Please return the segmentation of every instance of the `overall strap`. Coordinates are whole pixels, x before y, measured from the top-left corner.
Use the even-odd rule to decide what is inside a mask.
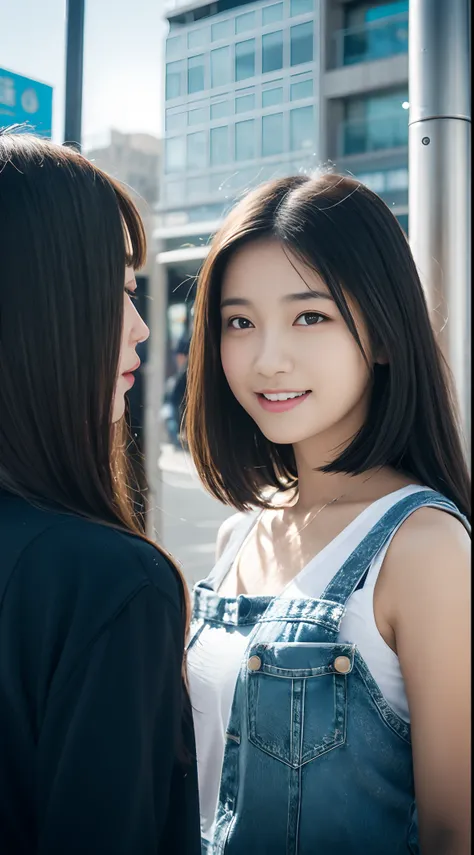
[[[232,565],[241,547],[260,516],[261,511],[250,511],[242,515],[237,519],[223,552],[206,579],[199,583],[202,587],[217,591]]]
[[[380,550],[400,525],[416,510],[422,507],[432,507],[441,509],[459,518],[470,533],[470,527],[466,519],[452,502],[440,494],[431,490],[418,492],[403,498],[393,505],[366,535],[332,579],[329,584],[321,595],[321,599],[330,601],[344,606],[349,598],[356,588]]]

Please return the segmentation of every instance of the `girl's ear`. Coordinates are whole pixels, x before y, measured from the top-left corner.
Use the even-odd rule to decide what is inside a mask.
[[[375,355],[375,356],[374,360],[375,364],[383,365],[387,365],[388,363],[388,358],[385,353],[383,349],[381,348]]]

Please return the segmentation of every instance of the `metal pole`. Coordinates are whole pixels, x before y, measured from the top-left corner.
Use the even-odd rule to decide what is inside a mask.
[[[470,77],[469,0],[410,0],[409,9],[409,230],[411,246],[426,293],[434,327],[444,354],[454,376],[467,451],[470,446],[470,262],[471,255],[470,236]]]
[[[73,146],[79,150],[81,149],[82,126],[83,58],[84,38],[84,0],[67,0],[67,28],[66,83],[65,118],[64,144]]]
[[[146,526],[147,536],[162,543],[164,534],[163,529],[162,507],[163,501],[162,476],[159,464],[162,442],[163,426],[160,414],[163,398],[165,378],[166,343],[167,280],[166,267],[158,261],[158,246],[150,241],[151,246],[150,253],[153,259],[149,279],[149,308],[147,317],[150,333],[145,380],[145,465],[148,488],[147,495]]]

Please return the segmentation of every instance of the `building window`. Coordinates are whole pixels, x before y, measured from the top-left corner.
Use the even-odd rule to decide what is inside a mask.
[[[313,0],[290,0],[290,13],[291,17],[293,17],[313,12]]]
[[[267,6],[262,9],[263,26],[269,25],[279,21],[283,20],[283,3],[277,3],[270,6]]]
[[[314,117],[313,106],[307,106],[290,111],[290,143],[292,152],[314,148]]]
[[[188,34],[188,49],[193,49],[202,47],[207,44],[209,33],[207,28],[200,28],[200,29],[192,31]]]
[[[235,33],[238,35],[242,33],[250,30],[254,30],[256,26],[256,13],[252,11],[252,12],[247,13],[237,16],[235,20]]]
[[[261,169],[249,168],[251,169],[243,169],[239,171],[232,183],[238,194],[244,194],[250,191],[250,190],[261,182]]]
[[[400,147],[406,147],[408,143],[408,111],[401,106],[408,100],[408,94],[406,90],[399,91],[363,98],[349,99],[346,103],[346,119],[342,127],[343,138],[342,151],[343,155],[349,155]]]
[[[174,60],[182,57],[185,52],[185,42],[183,36],[178,36],[174,37],[171,37],[166,40],[166,58],[170,60]]]
[[[262,36],[262,73],[272,72],[283,68],[283,31],[276,32],[267,34]]]
[[[200,108],[189,110],[188,115],[188,125],[197,125],[207,123],[209,119],[209,109],[206,107]]]
[[[366,2],[349,5],[345,12],[344,19],[346,28],[361,26],[368,23],[372,23],[386,20],[398,15],[402,15],[408,12],[409,3],[408,0],[393,0],[393,2],[386,2],[370,3]]]
[[[232,173],[224,172],[222,173],[212,173],[210,177],[210,186],[211,192],[217,192],[221,193],[227,191],[230,186],[230,182]]]
[[[229,143],[229,130],[228,126],[212,128],[210,132],[210,158],[211,166],[224,165],[229,163],[230,158]]]
[[[206,131],[200,131],[187,135],[187,166],[188,170],[196,170],[205,168],[207,165],[207,158]]]
[[[408,189],[408,169],[406,166],[392,169],[388,169],[360,174],[356,176],[360,181],[376,193],[380,195],[390,195],[394,193],[401,193],[406,196]]]
[[[183,111],[179,113],[170,113],[170,111],[166,111],[166,131],[175,131],[184,129],[186,125],[186,113]]]
[[[186,139],[183,135],[182,137],[177,137],[166,139],[165,168],[167,173],[181,172],[185,170],[186,160]]]
[[[197,55],[188,59],[188,94],[191,94],[205,90],[205,55]]]
[[[379,195],[383,193],[385,189],[385,173],[381,171],[378,171],[356,176],[360,182],[366,186],[375,193],[379,194]]]
[[[211,87],[213,88],[229,84],[231,81],[231,56],[230,47],[228,46],[211,51]]]
[[[256,129],[255,120],[251,119],[246,121],[235,123],[235,161],[241,161],[255,159],[256,155]]]
[[[408,169],[404,167],[398,168],[400,169],[387,170],[386,177],[386,186],[388,191],[407,191],[409,186],[408,181]]]
[[[233,34],[233,19],[229,19],[229,20],[218,22],[212,25],[211,30],[211,41],[218,41],[224,39],[230,39]]]
[[[168,100],[183,96],[185,94],[183,82],[185,66],[184,61],[180,61],[176,62],[171,62],[166,64],[166,99]]]
[[[255,75],[255,39],[251,39],[243,42],[236,43],[235,48],[235,80],[239,81],[256,76]]]
[[[293,101],[302,100],[313,96],[313,79],[309,79],[303,81],[291,84],[290,89],[290,100]]]
[[[184,203],[185,199],[185,187],[183,179],[178,181],[170,181],[166,183],[166,200],[169,204]]]
[[[378,21],[382,21],[400,15],[407,14],[409,9],[409,0],[394,0],[394,2],[385,3],[387,2],[372,4],[365,8],[365,20],[370,23]]]
[[[248,112],[255,109],[255,94],[250,94],[240,97],[236,97],[235,102],[235,113],[241,113]]]
[[[308,22],[291,27],[291,59],[290,57],[291,66],[295,66],[301,64],[313,61],[313,21]]]
[[[262,93],[262,107],[265,108],[269,107],[283,103],[283,87],[276,87],[271,89],[265,90]]]
[[[301,174],[305,175],[312,171],[308,167],[308,160],[306,156],[303,160],[296,160],[291,163],[291,170],[292,174]]]
[[[226,117],[230,115],[232,111],[231,108],[231,104],[229,100],[226,100],[211,104],[211,120],[214,120]]]
[[[398,0],[398,2],[380,3],[373,5],[365,4],[347,8],[345,19],[346,29],[339,34],[342,41],[343,64],[350,64],[382,58],[401,53],[408,53],[408,0]]]
[[[207,176],[198,176],[200,177],[189,178],[187,181],[187,192],[190,199],[202,198],[207,195],[208,191],[208,183]]]
[[[284,126],[282,113],[278,113],[262,117],[262,153],[263,157],[279,154],[284,151]]]

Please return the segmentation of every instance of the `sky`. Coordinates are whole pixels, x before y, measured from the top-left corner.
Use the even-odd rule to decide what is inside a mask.
[[[105,141],[110,127],[125,132],[145,132],[160,136],[162,128],[163,47],[167,26],[163,19],[163,0],[85,0],[84,75],[82,128],[84,147],[92,147]],[[66,0],[0,0],[0,67],[36,79],[53,86],[53,140],[63,142],[64,116],[66,22]]]

